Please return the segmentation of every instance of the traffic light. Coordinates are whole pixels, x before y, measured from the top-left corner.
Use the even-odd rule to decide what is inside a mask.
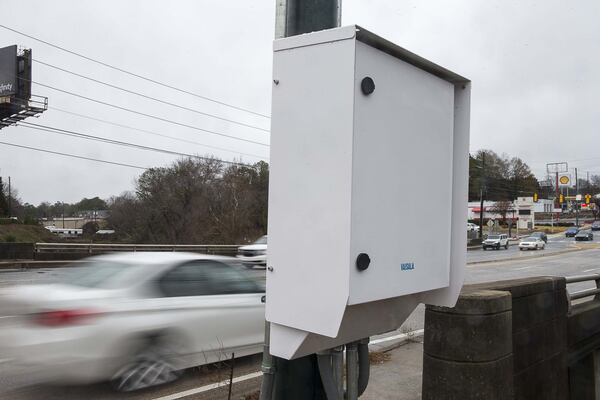
[[[562,203],[560,204],[564,203],[564,196],[565,195],[561,194],[559,196],[559,203]]]
[[[590,204],[591,199],[591,195],[590,194],[586,194],[585,197],[585,202],[586,204]]]
[[[534,193],[533,196],[533,200],[534,202],[538,202],[538,193]]]

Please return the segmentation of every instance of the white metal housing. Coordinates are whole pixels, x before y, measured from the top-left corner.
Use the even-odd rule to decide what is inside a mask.
[[[469,81],[411,53],[357,26],[350,26],[275,40],[269,207],[269,236],[266,315],[271,324],[271,353],[278,356],[292,358],[398,327],[420,301],[453,306],[462,285],[466,253],[465,231],[468,175]],[[357,255],[367,253],[371,262],[362,272],[356,265]],[[360,89],[364,78],[371,78],[375,86],[371,94]]]

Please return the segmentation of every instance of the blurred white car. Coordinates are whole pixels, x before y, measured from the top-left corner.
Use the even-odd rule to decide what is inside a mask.
[[[119,390],[130,391],[172,381],[186,368],[230,358],[232,352],[238,357],[261,352],[264,332],[264,283],[257,280],[233,258],[186,253],[138,253],[106,255],[90,258],[86,266],[74,269],[60,283],[39,285],[18,286],[6,289],[0,295],[0,305],[11,314],[0,319],[0,358],[46,373],[42,378],[67,383],[85,383],[109,380]]]
[[[531,249],[535,250],[540,249],[544,249],[545,247],[545,242],[540,237],[534,236],[530,236],[532,237],[527,237],[521,240],[518,246],[520,250],[527,250]]]
[[[239,247],[237,257],[247,268],[252,268],[255,266],[266,266],[267,254],[267,235],[264,235],[253,243],[249,245]]]

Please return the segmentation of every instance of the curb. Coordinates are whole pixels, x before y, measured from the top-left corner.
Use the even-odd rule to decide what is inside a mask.
[[[410,341],[423,337],[424,333],[424,329],[417,330],[401,334],[385,338],[377,339],[374,340],[369,343],[369,352],[386,352],[394,349],[401,346]]]
[[[571,249],[563,250],[547,254],[542,254],[536,255],[520,258],[507,258],[491,260],[487,260],[468,262],[466,264],[467,266],[471,265],[486,264],[501,262],[514,261],[520,261],[548,257],[559,255],[567,253],[580,251],[585,250],[589,250],[584,248],[573,248]]]

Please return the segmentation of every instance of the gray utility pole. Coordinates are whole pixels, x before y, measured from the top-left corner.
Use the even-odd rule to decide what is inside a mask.
[[[12,216],[12,202],[11,183],[11,178],[9,175],[8,180],[8,217],[11,218]]]
[[[276,17],[275,38],[277,39],[341,26],[341,0],[276,0]]]
[[[577,197],[576,197],[575,206],[576,222],[576,226],[579,226],[579,211],[580,203],[577,199]],[[579,169],[575,168],[575,176],[576,196],[578,196],[579,194],[578,175],[578,170]]]
[[[324,399],[324,394],[318,390],[323,384],[314,377],[319,373],[314,370],[317,359],[313,356],[308,356],[292,361],[277,358],[270,355],[270,324],[265,322],[265,339],[262,364],[263,378],[260,395],[260,400],[319,400]],[[341,0],[276,0],[276,14],[275,39],[298,35],[337,27],[341,26]],[[342,358],[338,357],[338,363],[342,363]],[[341,366],[337,365],[339,371],[341,376]]]
[[[483,226],[484,204],[484,197],[485,175],[485,154],[486,153],[482,152],[482,164],[480,174],[480,216],[479,227],[480,225],[479,234],[479,238],[482,239],[483,235]]]

